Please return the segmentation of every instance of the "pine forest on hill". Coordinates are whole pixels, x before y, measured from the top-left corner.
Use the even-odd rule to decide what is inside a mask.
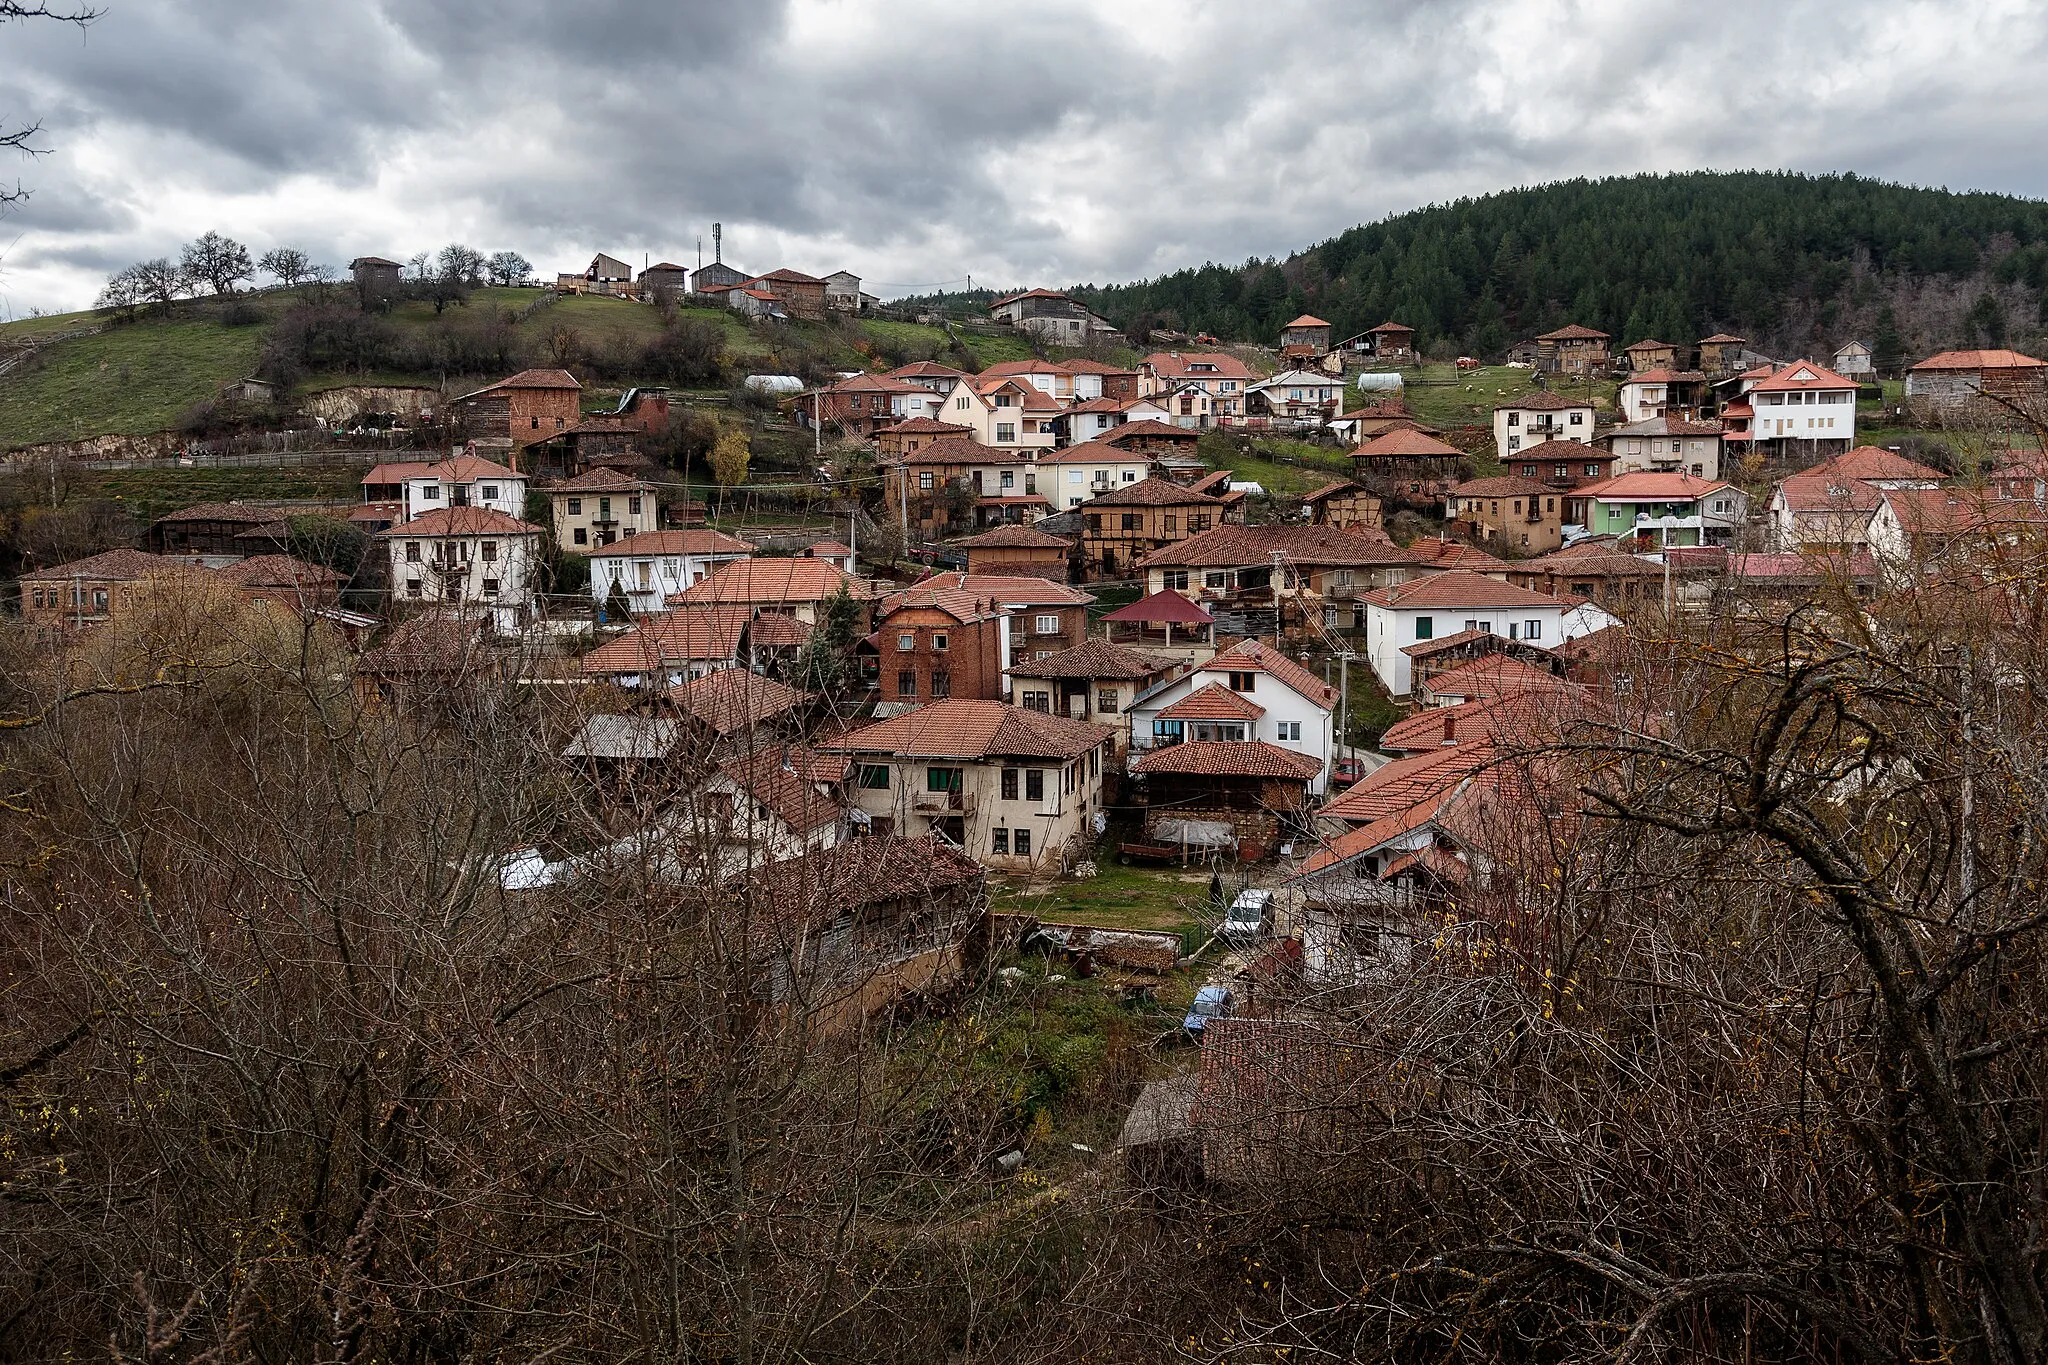
[[[1170,329],[1271,344],[1282,324],[1305,311],[1330,321],[1341,339],[1392,318],[1417,328],[1424,346],[1496,358],[1514,343],[1572,321],[1605,330],[1619,343],[1650,337],[1684,344],[1718,331],[1734,331],[1770,354],[1821,353],[1853,337],[1906,360],[1947,346],[2036,344],[2048,304],[2048,203],[2001,195],[1908,187],[1850,175],[1813,176],[1783,172],[1698,172],[1561,182],[1430,206],[1354,228],[1289,258],[1193,268],[1126,285],[1076,287],[1068,291],[1126,330]]]

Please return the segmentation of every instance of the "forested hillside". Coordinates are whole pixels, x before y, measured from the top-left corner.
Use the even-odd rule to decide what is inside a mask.
[[[1341,338],[1391,317],[1418,328],[1425,342],[1493,356],[1518,340],[1574,320],[1613,333],[1618,342],[1650,336],[1683,343],[1722,329],[1736,331],[1776,354],[1821,349],[1855,336],[1908,356],[1949,344],[2029,344],[2042,332],[2044,289],[2048,284],[2048,203],[1992,194],[1913,188],[1851,176],[1701,172],[1562,182],[1428,207],[1350,230],[1286,260],[1197,267],[1135,284],[1073,290],[1124,328],[1164,327],[1269,342],[1286,319],[1308,310],[1334,323]]]

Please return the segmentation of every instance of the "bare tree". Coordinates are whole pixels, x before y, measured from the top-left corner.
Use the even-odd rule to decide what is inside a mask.
[[[257,268],[274,277],[283,287],[292,288],[312,278],[315,267],[306,252],[292,247],[276,247],[265,253],[257,262]]]
[[[503,250],[492,254],[485,263],[491,283],[503,287],[517,285],[531,276],[533,265],[517,251]]]
[[[139,262],[131,268],[135,288],[142,299],[164,309],[170,308],[178,298],[190,292],[192,285],[191,279],[182,266],[174,263],[165,256]]]
[[[31,19],[46,19],[75,25],[82,30],[100,17],[104,11],[85,7],[53,9],[46,3],[28,4],[21,0],[0,0],[0,24]],[[13,150],[26,159],[41,156],[47,149],[35,146],[33,141],[41,130],[41,123],[32,123],[14,128],[0,123],[0,150]],[[27,199],[30,193],[17,183],[10,189],[0,186],[0,212]]]
[[[189,280],[207,283],[216,295],[231,293],[237,283],[254,278],[255,267],[245,246],[214,231],[210,231],[183,247],[181,253],[181,267]]]
[[[436,266],[442,276],[472,287],[482,284],[486,262],[483,254],[462,244],[448,244],[437,253]]]

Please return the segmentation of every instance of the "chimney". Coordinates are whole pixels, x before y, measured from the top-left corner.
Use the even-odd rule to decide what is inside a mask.
[[[1442,745],[1453,745],[1457,744],[1456,735],[1456,719],[1454,715],[1446,714],[1443,722]]]

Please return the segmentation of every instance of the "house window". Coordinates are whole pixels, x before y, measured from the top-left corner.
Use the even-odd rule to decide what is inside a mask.
[[[1415,619],[1415,639],[1419,641],[1433,639],[1433,618],[1428,616],[1422,616]]]
[[[935,699],[944,699],[950,697],[950,672],[946,670],[934,670],[931,677],[931,696]]]
[[[567,500],[567,513],[572,516],[580,515],[582,511],[582,500],[578,497],[572,497]]]
[[[861,789],[874,790],[886,790],[889,786],[889,767],[884,764],[862,764],[858,769],[857,784]]]
[[[495,597],[499,591],[499,580],[495,578],[484,578],[482,582],[482,595],[486,597]]]
[[[911,669],[900,669],[898,676],[898,697],[907,699],[917,697],[917,682],[915,670]]]
[[[1007,828],[997,827],[992,830],[992,854],[1000,856],[1009,856],[1009,832]]]
[[[1098,533],[1101,529],[1101,514],[1085,514],[1086,531]]]
[[[1140,519],[1138,514],[1124,512],[1121,516],[1121,529],[1125,531],[1134,531],[1139,529]]]
[[[531,418],[531,428],[537,430],[540,428],[540,419],[537,415]]]
[[[1245,693],[1253,692],[1255,688],[1256,673],[1252,671],[1230,671],[1228,675],[1228,687],[1233,691]]]
[[[1005,470],[1000,472],[1000,487],[1006,490],[1014,487],[1015,481],[1014,471]]]
[[[1510,435],[1508,439],[1508,450],[1512,452],[1520,449],[1521,439],[1518,435]]]
[[[1024,794],[1026,801],[1042,802],[1044,798],[1044,783],[1045,771],[1041,769],[1031,769],[1025,771]]]
[[[962,395],[955,400],[955,407],[960,410],[964,410],[968,409],[970,405],[969,397]]]
[[[586,528],[578,527],[573,529],[573,543],[577,545],[586,545],[588,542],[588,532]]]
[[[1022,693],[1022,706],[1027,709],[1046,713],[1050,713],[1050,691],[1032,691],[1028,690]]]
[[[421,487],[420,496],[423,501],[438,501],[440,494],[439,484],[432,484]]]
[[[938,632],[933,635],[933,650],[938,651],[946,651],[949,646],[949,635],[944,632]]]
[[[934,486],[934,475],[928,471],[921,471],[918,475],[918,486],[921,491],[930,491]]]
[[[106,612],[109,605],[109,591],[105,589],[93,589],[93,607],[96,612]]]
[[[1210,513],[1189,514],[1187,530],[1191,534],[1198,533],[1208,530],[1211,524]]]
[[[1521,471],[1523,477],[1533,478],[1537,476],[1539,466],[1532,464],[1526,464],[1522,466]]]
[[[1507,413],[1507,426],[1512,429],[1519,426],[1521,414],[1516,411],[1511,411]]]
[[[642,513],[642,497],[635,495],[629,498],[629,508],[632,515],[637,516]]]
[[[1113,688],[1103,688],[1097,690],[1096,707],[1097,711],[1102,714],[1116,714],[1119,709],[1119,700],[1117,691]]]
[[[1009,443],[1016,441],[1016,423],[997,423],[996,428],[996,442],[1001,443]]]
[[[927,791],[932,792],[960,792],[963,788],[963,769],[958,767],[927,767]]]
[[[1219,590],[1226,588],[1228,584],[1228,573],[1224,571],[1211,571],[1204,574],[1205,589]]]
[[[1060,633],[1060,621],[1058,615],[1035,615],[1034,620],[1034,633],[1041,635],[1051,635]]]
[[[1600,465],[1596,463],[1589,463],[1584,466],[1584,472],[1587,477],[1597,477],[1600,471]]]
[[[1031,837],[1029,829],[1019,828],[1012,831],[1014,855],[1020,857],[1029,857],[1031,853]]]
[[[407,581],[406,590],[408,598],[420,598],[423,592],[421,580],[415,578]]]
[[[1018,798],[1019,784],[1019,770],[1014,768],[1006,768],[1002,770],[1000,782],[1000,794],[1002,800],[1014,800]]]
[[[1572,426],[1583,425],[1584,419],[1584,414],[1579,411],[1573,411],[1570,416],[1569,421]]]
[[[565,419],[561,417],[555,417],[555,428],[560,430],[565,428]]]
[[[408,563],[421,563],[421,548],[419,542],[407,542],[405,548],[405,558]]]
[[[1165,570],[1163,574],[1163,584],[1166,589],[1173,590],[1187,590],[1189,583],[1189,575],[1187,570]]]
[[[1163,533],[1169,535],[1174,535],[1178,533],[1178,519],[1176,514],[1165,514],[1163,518]]]
[[[495,562],[497,557],[497,542],[488,540],[481,543],[481,557],[484,562]]]
[[[1299,742],[1301,738],[1301,721],[1283,721],[1277,723],[1277,738],[1281,741]]]
[[[1348,589],[1354,587],[1354,570],[1345,569],[1336,571],[1334,575],[1336,587]]]
[[[1542,638],[1542,621],[1535,619],[1524,621],[1522,639],[1529,641],[1534,641]]]
[[[913,632],[905,632],[899,634],[897,638],[897,648],[899,652],[907,652],[913,650],[915,645],[915,637]]]
[[[483,485],[481,491],[481,497],[486,500],[496,500],[499,496],[499,486],[495,485]]]

